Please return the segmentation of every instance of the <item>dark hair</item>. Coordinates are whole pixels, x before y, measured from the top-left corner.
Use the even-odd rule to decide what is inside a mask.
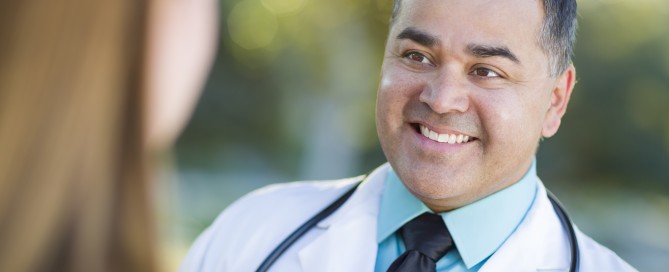
[[[539,45],[549,58],[549,72],[552,76],[556,76],[564,72],[571,63],[571,59],[576,38],[577,20],[576,14],[577,4],[575,0],[543,0],[545,16],[538,40]],[[393,8],[390,21],[392,27],[399,12],[401,4],[401,0],[394,0]]]
[[[550,71],[551,75],[556,76],[565,71],[570,64],[573,53],[573,48],[576,40],[577,18],[576,16],[577,4],[575,0],[544,0],[544,7],[545,15],[544,20],[539,38],[539,44],[549,58]]]

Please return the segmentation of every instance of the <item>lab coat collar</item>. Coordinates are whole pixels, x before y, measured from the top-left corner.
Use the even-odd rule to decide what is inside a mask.
[[[303,271],[373,271],[378,247],[376,240],[376,230],[380,196],[386,178],[388,165],[387,163],[377,168],[361,183],[355,192],[343,206],[332,215],[319,223],[316,227],[326,231],[303,249],[298,254]]]
[[[537,177],[538,183],[536,197],[527,215],[518,227],[502,245],[486,262],[479,271],[508,271],[508,269],[521,272],[528,271],[568,271],[570,263],[570,251],[568,237],[566,230],[557,216],[547,196],[546,188]]]

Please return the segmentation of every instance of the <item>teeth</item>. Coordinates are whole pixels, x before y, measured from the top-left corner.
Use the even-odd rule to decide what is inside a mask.
[[[429,136],[427,136],[431,139],[436,141],[437,139],[438,141],[438,136],[439,136],[436,132],[432,131],[429,131]]]
[[[470,137],[465,135],[459,134],[439,134],[433,131],[429,130],[426,126],[420,125],[421,134],[430,139],[438,142],[452,144],[459,143],[466,143],[470,141]]]

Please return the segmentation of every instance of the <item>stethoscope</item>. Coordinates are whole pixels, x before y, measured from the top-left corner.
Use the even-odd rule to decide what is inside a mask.
[[[284,240],[269,254],[256,271],[257,272],[266,272],[280,256],[293,244],[318,223],[330,215],[346,202],[346,200],[355,192],[360,182],[336,200],[304,223]],[[575,272],[578,270],[579,256],[579,249],[575,231],[571,221],[562,205],[552,193],[547,190],[548,197],[562,224],[568,230],[571,257],[570,272]]]

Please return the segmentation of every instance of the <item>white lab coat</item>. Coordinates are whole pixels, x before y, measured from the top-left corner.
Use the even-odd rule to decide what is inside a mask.
[[[298,227],[344,193],[361,178],[360,177],[327,182],[299,182],[269,186],[251,193],[232,204],[215,221],[194,243],[181,267],[181,272],[202,271],[232,271],[236,272],[255,271],[267,255],[284,239]],[[272,267],[271,271],[307,271],[311,272],[336,271],[374,271],[377,250],[376,231],[380,199],[389,166],[385,164],[373,171],[346,203],[290,247]],[[567,231],[561,224],[550,203],[543,185],[538,181],[539,187],[536,199],[527,215],[519,226],[496,252],[481,267],[480,271],[568,271],[570,263],[570,253]],[[636,271],[611,251],[597,243],[577,229],[577,235],[580,251],[580,271]]]

